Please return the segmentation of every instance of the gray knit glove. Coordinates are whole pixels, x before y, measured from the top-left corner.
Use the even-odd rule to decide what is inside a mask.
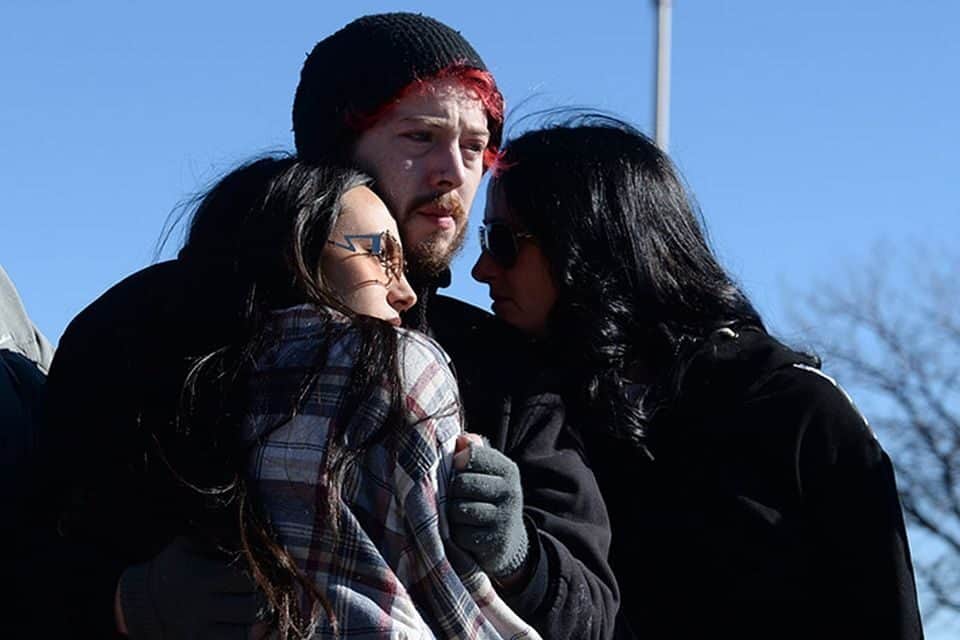
[[[129,636],[135,640],[185,639],[248,640],[264,601],[253,580],[240,569],[230,564],[226,556],[184,537],[178,537],[150,561],[126,568],[119,582],[120,600]]]
[[[527,534],[523,519],[523,499],[518,468],[512,460],[492,447],[470,444],[468,459],[454,479],[449,490],[448,514],[451,536],[455,544],[472,555],[483,570],[495,579],[511,577],[523,568],[529,549]]]

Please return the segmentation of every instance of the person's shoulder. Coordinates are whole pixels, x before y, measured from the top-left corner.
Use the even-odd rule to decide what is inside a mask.
[[[798,465],[797,472],[806,484],[830,477],[840,469],[868,469],[882,463],[886,455],[871,427],[850,396],[837,380],[822,371],[816,358],[787,346],[769,335],[744,332],[729,344],[720,347],[722,353],[709,368],[710,378],[697,381],[710,392],[697,401],[685,402],[685,407],[697,417],[698,433],[721,446],[729,446],[743,458],[759,462],[777,458],[795,460]],[[742,457],[743,451],[753,451],[756,455]]]
[[[170,286],[182,286],[184,270],[181,264],[176,260],[169,260],[150,265],[129,274],[111,286],[86,308],[95,308],[110,304],[121,304],[147,298],[165,293],[166,288]],[[164,287],[158,292],[155,287]]]
[[[723,328],[714,331],[704,339],[681,348],[682,377],[679,407],[684,414],[691,412],[697,413],[708,407],[713,411],[739,406],[762,388],[768,393],[782,382],[777,375],[795,364],[816,365],[816,360],[786,346],[762,330],[750,328],[738,330]]]
[[[411,437],[416,434],[417,438],[430,443],[431,447],[439,443],[450,441],[462,430],[458,384],[449,365],[449,357],[436,341],[418,331],[398,327],[398,355],[404,408],[415,427],[410,433]]]
[[[689,376],[693,379],[704,378],[715,384],[722,383],[729,385],[750,385],[776,371],[795,363],[816,364],[816,359],[789,347],[764,331],[753,327],[740,328],[723,328],[715,330],[701,342],[695,343],[688,359]]]
[[[792,348],[762,331],[748,330],[736,332],[727,330],[715,333],[692,359],[683,400],[689,411],[700,413],[706,411],[714,416],[730,411],[740,421],[735,428],[752,433],[773,431],[792,434],[790,438],[801,437],[809,429],[827,430],[840,441],[851,441],[873,436],[867,423],[846,391],[832,378],[821,371],[817,358]]]
[[[789,428],[798,478],[806,492],[830,491],[842,484],[867,482],[869,478],[876,479],[889,472],[892,463],[881,441],[844,387],[835,379],[815,366],[796,364],[775,373],[758,393],[758,397],[771,393],[779,399],[777,417],[783,424],[781,432]]]
[[[19,353],[38,365],[45,373],[49,368],[53,347],[29,316],[17,289],[1,264],[0,266],[0,349],[8,349]]]
[[[420,331],[403,328],[397,328],[398,338],[398,352],[401,370],[405,375],[410,376],[429,368],[438,367],[449,371],[450,357],[444,348],[434,339]]]
[[[170,322],[170,308],[182,290],[183,276],[178,265],[172,261],[153,265],[129,275],[111,287],[80,311],[69,323],[61,336],[50,367],[51,388],[58,389],[61,378],[66,375],[70,384],[77,383],[76,375],[97,377],[93,370],[110,371],[128,364],[142,351],[157,341],[158,337],[175,334],[175,325]]]
[[[37,384],[42,385],[46,378],[46,374],[38,364],[21,353],[16,351],[4,348],[0,348],[0,374],[9,375],[15,382],[26,381],[30,384]]]
[[[739,438],[738,441],[769,451],[786,447],[798,464],[797,472],[808,487],[835,477],[837,473],[860,473],[887,464],[887,454],[869,423],[848,393],[837,380],[825,373],[815,364],[804,362],[792,362],[769,372],[750,390],[735,415],[739,422],[734,428],[749,435],[749,439]]]
[[[792,348],[768,334],[757,331],[744,331],[727,340],[717,350],[712,372],[718,382],[722,380],[727,384],[736,384],[743,400],[749,403],[780,404],[788,411],[812,417],[831,415],[844,418],[843,422],[861,426],[855,429],[869,431],[864,418],[849,395],[836,380],[821,370],[819,359],[812,355]]]
[[[72,319],[65,330],[59,346],[74,339],[85,340],[91,334],[106,332],[113,334],[121,332],[130,319],[154,317],[160,322],[160,311],[171,305],[171,299],[180,295],[183,289],[183,272],[177,261],[167,261],[152,265],[132,273],[113,285],[84,308]]]
[[[776,372],[765,384],[760,393],[776,392],[793,398],[791,405],[804,409],[805,439],[813,438],[824,441],[824,445],[831,449],[854,449],[866,446],[872,449],[877,443],[877,438],[868,421],[844,387],[834,378],[811,364],[795,363]]]

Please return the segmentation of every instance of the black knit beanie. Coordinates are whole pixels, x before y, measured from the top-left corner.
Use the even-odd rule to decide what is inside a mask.
[[[427,78],[452,65],[459,64],[482,70],[487,69],[479,55],[460,33],[430,17],[411,13],[386,13],[360,17],[316,44],[303,66],[293,105],[293,126],[296,148],[300,157],[308,160],[332,156],[344,160],[358,134],[345,124],[348,115],[370,113],[379,108],[417,78]],[[501,131],[500,124],[491,122],[491,146],[499,146]]]

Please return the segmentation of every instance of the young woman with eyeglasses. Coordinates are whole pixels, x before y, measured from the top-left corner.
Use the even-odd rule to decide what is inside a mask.
[[[610,513],[613,536],[610,561],[622,593],[617,637],[668,638],[922,638],[909,549],[890,460],[855,407],[835,383],[820,372],[817,358],[792,350],[769,335],[757,311],[712,253],[689,195],[669,158],[629,124],[599,115],[577,115],[524,134],[506,144],[490,184],[474,278],[488,285],[495,315],[530,334],[540,349],[545,372],[538,385],[563,397],[571,429],[578,430]]]
[[[126,355],[134,382],[121,405],[131,411],[103,410],[108,427],[89,437],[61,433],[62,473],[76,473],[70,484],[79,490],[60,512],[62,535],[100,541],[124,567],[144,561],[177,535],[184,545],[208,544],[233,554],[250,572],[265,601],[263,632],[274,631],[281,637],[403,637],[496,638],[535,633],[507,607],[474,562],[448,548],[443,505],[462,423],[456,383],[443,350],[423,334],[399,328],[399,315],[417,300],[407,281],[396,222],[364,176],[352,170],[302,163],[293,158],[264,158],[233,170],[201,198],[192,218],[184,247],[175,261],[151,267],[136,286],[157,283],[140,293],[164,301],[152,307],[163,316],[133,319],[146,344]],[[135,459],[115,459],[108,437],[145,439]],[[165,578],[135,567],[120,580],[154,583]],[[138,590],[120,585],[118,612],[139,606],[122,598]],[[238,597],[253,598],[248,582],[236,580]],[[158,629],[128,629],[132,637],[153,636]],[[137,566],[155,572],[154,562]]]

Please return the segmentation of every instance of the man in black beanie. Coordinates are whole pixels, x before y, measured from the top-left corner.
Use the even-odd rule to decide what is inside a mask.
[[[293,126],[298,155],[309,160],[329,158],[357,165],[375,178],[374,187],[397,219],[409,265],[409,278],[418,295],[418,304],[403,315],[406,326],[428,332],[450,355],[459,381],[468,429],[487,438],[493,447],[471,447],[467,463],[450,488],[448,514],[453,541],[468,551],[497,583],[505,600],[546,638],[595,638],[611,636],[618,592],[607,563],[610,535],[606,511],[596,484],[563,420],[562,407],[547,407],[539,396],[536,406],[525,407],[523,388],[533,377],[524,354],[525,342],[483,310],[436,293],[450,281],[449,264],[463,241],[469,211],[483,175],[495,159],[501,140],[505,101],[480,56],[458,32],[429,17],[404,12],[361,17],[317,44],[305,61],[294,101]]]
[[[457,31],[429,17],[404,12],[361,17],[317,44],[304,63],[293,106],[293,126],[298,155],[305,159],[355,164],[375,177],[374,187],[397,219],[419,304],[404,315],[405,325],[430,333],[449,353],[459,380],[468,429],[485,437],[492,446],[479,448],[464,439],[466,465],[449,491],[448,513],[452,538],[490,574],[505,600],[546,638],[592,638],[611,637],[618,592],[607,562],[610,538],[609,521],[594,478],[581,456],[578,440],[565,426],[560,406],[524,405],[522,389],[532,378],[521,339],[480,309],[435,293],[449,282],[449,263],[463,242],[469,212],[484,172],[494,161],[502,134],[503,98],[479,55]],[[246,599],[210,594],[223,586],[203,572],[217,570],[195,553],[181,539],[150,560],[126,569],[117,591],[117,607],[131,636],[173,637],[155,631],[162,628],[185,634],[215,628],[220,633],[241,633],[255,613]],[[107,326],[118,306],[131,307],[133,275],[86,308],[63,334],[51,374],[50,395],[61,395],[62,421],[85,421],[70,410],[72,397],[84,392],[77,380],[90,375],[89,357],[65,356],[103,350],[90,340],[91,326]],[[230,594],[237,590],[231,575]]]

